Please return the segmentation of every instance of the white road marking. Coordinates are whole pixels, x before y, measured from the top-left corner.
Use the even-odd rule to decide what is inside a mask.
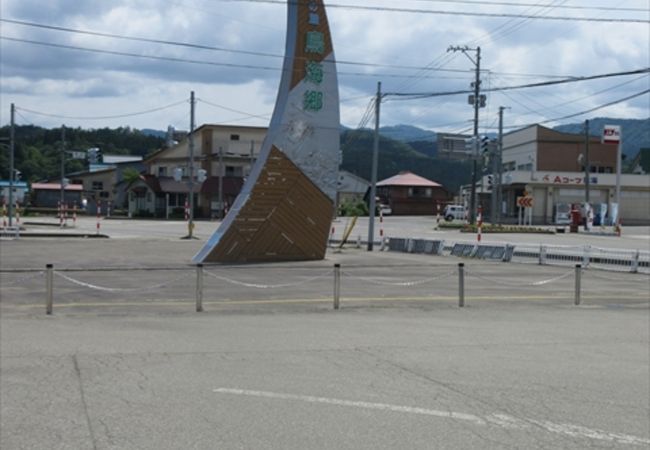
[[[402,413],[423,415],[469,422],[483,426],[490,425],[510,429],[529,429],[535,427],[553,433],[567,436],[632,445],[650,445],[650,439],[624,434],[613,433],[571,424],[562,424],[539,420],[519,418],[502,414],[494,414],[484,417],[472,414],[415,407],[330,398],[252,390],[224,388],[213,389],[213,393],[296,401],[359,408]]]

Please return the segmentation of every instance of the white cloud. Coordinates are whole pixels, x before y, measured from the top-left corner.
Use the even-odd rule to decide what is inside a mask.
[[[338,60],[395,66],[440,67],[461,72],[446,72],[339,64],[343,125],[357,126],[380,80],[385,92],[434,92],[467,89],[473,78],[471,61],[460,53],[446,53],[449,45],[481,45],[483,57],[482,66],[493,73],[482,75],[485,87],[528,83],[545,78],[527,76],[515,77],[511,74],[588,75],[650,66],[649,25],[471,17],[330,8],[329,15]],[[8,103],[44,112],[76,111],[78,116],[113,115],[154,108],[188,98],[191,90],[211,102],[254,115],[270,114],[275,99],[280,76],[281,59],[59,32],[2,23],[3,36],[112,51],[224,64],[263,66],[274,70],[229,67],[164,61],[53,48],[2,40],[0,122],[8,123]],[[280,55],[284,52],[286,8],[282,5],[212,0],[177,0],[166,2],[155,0],[76,1],[68,0],[6,0],[0,5],[2,17],[85,30],[213,46],[222,48]],[[510,106],[509,123],[526,123],[567,115],[601,105],[648,88],[649,76],[622,86],[629,77],[489,95],[489,107],[481,111],[481,126],[486,129],[495,123],[498,106]],[[407,124],[458,132],[473,115],[465,95],[405,102],[389,101],[382,110],[382,125]],[[524,11],[528,14],[606,16],[606,11],[577,11],[547,8],[508,9],[474,5],[414,1],[346,0],[344,4],[430,9],[502,12]],[[101,126],[127,125],[163,129],[168,123],[188,121],[182,108],[129,118],[104,121]],[[634,117],[649,116],[647,96],[594,113]],[[201,105],[199,119],[208,123],[243,119],[240,114]],[[35,124],[58,125],[60,120],[30,115]],[[647,2],[629,0],[619,6],[647,7]],[[98,126],[96,122],[77,120],[73,126]],[[254,118],[239,123],[265,125],[264,119]],[[611,16],[628,17],[628,13],[614,11]]]

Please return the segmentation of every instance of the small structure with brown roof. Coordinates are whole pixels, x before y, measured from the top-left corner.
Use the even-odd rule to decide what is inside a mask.
[[[377,194],[381,203],[390,206],[393,215],[433,215],[437,213],[438,207],[442,208],[449,201],[449,194],[445,188],[440,184],[417,175],[411,172],[405,171],[377,183]]]

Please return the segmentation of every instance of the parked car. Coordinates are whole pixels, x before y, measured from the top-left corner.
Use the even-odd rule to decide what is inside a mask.
[[[383,215],[390,215],[392,214],[392,210],[390,206],[385,204],[380,204],[378,207],[378,209],[381,213]]]
[[[446,221],[450,222],[454,220],[464,220],[466,217],[466,208],[462,205],[447,205],[443,212],[443,216]]]

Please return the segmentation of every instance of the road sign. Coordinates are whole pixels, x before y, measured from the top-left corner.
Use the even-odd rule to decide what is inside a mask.
[[[526,197],[517,197],[517,206],[523,208],[532,208],[533,206],[533,197],[529,196],[524,196]]]
[[[621,127],[616,125],[605,125],[603,130],[602,141],[603,144],[619,144],[620,140],[621,131]]]
[[[71,151],[67,153],[70,154],[72,159],[77,159],[82,160],[86,159],[86,154],[85,152],[77,151]]]

